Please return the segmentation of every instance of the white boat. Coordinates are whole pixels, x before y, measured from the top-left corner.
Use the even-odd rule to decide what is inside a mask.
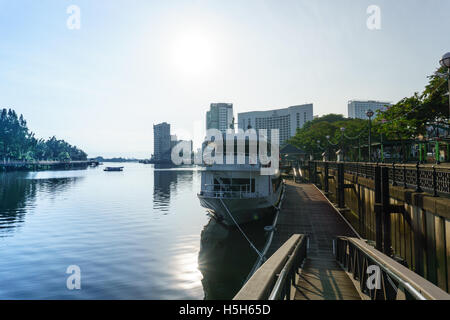
[[[234,161],[235,164],[215,164],[204,166],[201,175],[201,190],[198,197],[202,206],[207,209],[220,221],[228,225],[233,226],[237,224],[243,224],[258,220],[267,214],[273,212],[280,199],[282,187],[282,181],[280,171],[276,170],[275,174],[271,175],[261,175],[261,164],[258,159],[256,164],[250,164],[246,155],[246,164],[238,164]]]

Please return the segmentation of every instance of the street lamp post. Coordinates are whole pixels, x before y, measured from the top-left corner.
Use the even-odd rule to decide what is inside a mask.
[[[356,162],[360,162],[361,160],[361,151],[360,142],[360,138],[358,138],[358,161]]]
[[[441,66],[446,67],[448,70],[448,75],[447,77],[449,89],[449,114],[448,118],[449,126],[450,127],[450,52],[445,53],[440,61]],[[447,156],[450,160],[450,144],[447,144],[447,150],[448,156]],[[447,132],[450,132],[450,128],[449,129]]]
[[[438,121],[436,118],[436,122],[435,139],[435,158],[436,164],[440,164],[440,159],[439,142],[439,130]]]
[[[368,145],[369,158],[369,162],[371,162],[371,129],[371,118],[373,117],[374,113],[370,108],[366,113],[366,114],[369,119],[369,135],[368,139],[369,147]]]
[[[450,52],[445,53],[440,61],[441,66],[446,67],[448,70],[448,77],[449,95],[449,123],[450,121]]]
[[[325,150],[321,147],[320,143],[321,145],[321,141],[319,140],[316,141],[319,151],[319,154],[322,150],[323,151]],[[322,156],[322,161],[326,161],[326,156],[325,158],[326,152],[325,152],[321,154]]]
[[[342,127],[340,129],[342,133],[341,138],[341,147],[342,161],[345,161],[344,146],[344,135],[345,129],[346,128]]]
[[[330,141],[329,141],[331,137],[329,136],[331,135],[327,135],[326,137],[328,144],[328,161],[331,161],[331,145]]]

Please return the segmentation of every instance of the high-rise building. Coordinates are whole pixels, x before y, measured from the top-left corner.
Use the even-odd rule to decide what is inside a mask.
[[[213,103],[210,106],[210,110],[206,114],[206,129],[217,129],[226,134],[226,130],[232,128],[234,120],[233,111],[233,104],[229,103]]]
[[[238,127],[244,131],[250,128],[257,129],[267,129],[269,137],[270,139],[270,129],[279,129],[280,145],[284,144],[287,140],[296,134],[297,128],[302,128],[306,122],[313,120],[313,104],[306,104],[304,105],[292,106],[287,108],[265,111],[259,111],[240,113],[238,115]]]
[[[153,126],[154,134],[154,160],[156,161],[163,162],[170,161],[171,141],[170,124],[164,122]]]
[[[388,107],[392,105],[390,102],[376,101],[370,100],[366,101],[360,100],[350,100],[348,103],[348,118],[368,119],[366,113],[369,109],[373,111],[376,115],[376,110],[384,110]]]

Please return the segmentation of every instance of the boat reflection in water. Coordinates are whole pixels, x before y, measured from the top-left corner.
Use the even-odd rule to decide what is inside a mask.
[[[243,285],[257,260],[258,256],[247,241],[243,235],[237,228],[226,226],[213,218],[211,218],[209,222],[204,228],[201,234],[201,241],[198,261],[199,269],[203,276],[202,283],[206,300],[228,300],[233,298]],[[253,244],[261,251],[265,244],[267,238],[264,229],[265,226],[272,224],[273,214],[266,217],[251,224],[242,225],[241,227]]]

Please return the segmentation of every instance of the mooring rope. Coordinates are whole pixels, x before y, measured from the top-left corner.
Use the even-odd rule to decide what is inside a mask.
[[[272,229],[269,234],[269,237],[264,247],[262,252],[263,256],[263,258],[258,259],[254,265],[251,271],[248,275],[244,283],[246,283],[253,275],[260,266],[266,261],[266,257],[265,257],[271,245],[275,230],[277,224],[278,218],[282,204],[283,201],[285,197],[285,186],[283,182],[283,184],[278,207],[275,207],[277,211],[276,212],[275,217],[272,224]]]
[[[222,199],[223,198],[219,198],[222,204],[226,210],[228,214],[229,215],[236,226],[248,242],[250,245],[255,251],[260,258],[261,259],[265,258],[264,257],[261,253],[255,246],[247,236],[245,233],[236,221],[233,216],[230,212],[225,204]]]

